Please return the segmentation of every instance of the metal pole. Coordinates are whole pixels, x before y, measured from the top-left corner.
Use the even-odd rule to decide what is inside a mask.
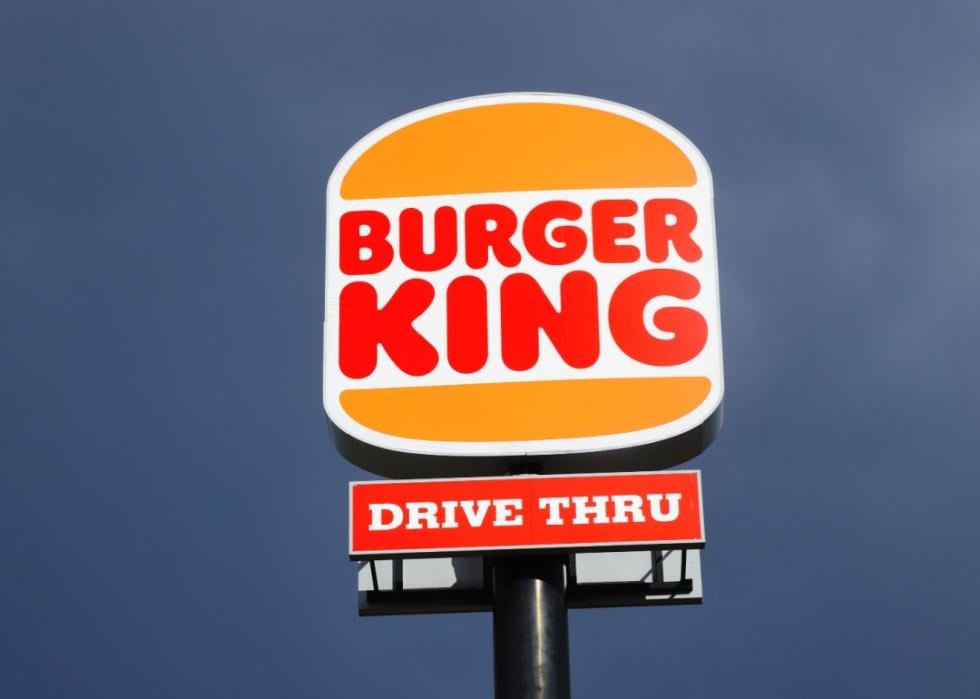
[[[495,699],[570,699],[570,680],[567,611],[565,596],[565,560],[560,557],[525,556],[493,560],[493,618]]]

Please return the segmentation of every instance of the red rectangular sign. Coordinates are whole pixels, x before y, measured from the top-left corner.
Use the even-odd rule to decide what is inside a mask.
[[[526,549],[610,549],[652,546],[701,546],[704,542],[699,471],[669,471],[646,473],[552,476],[514,476],[501,478],[404,480],[359,482],[350,483],[350,557],[354,559],[417,554]]]

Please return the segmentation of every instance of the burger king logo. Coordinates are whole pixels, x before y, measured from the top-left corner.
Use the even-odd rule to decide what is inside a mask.
[[[710,171],[699,151],[676,130],[652,116],[618,104],[577,96],[517,93],[473,98],[437,105],[397,118],[370,133],[341,158],[327,187],[327,261],[324,337],[324,404],[339,450],[356,464],[381,474],[406,477],[499,474],[524,461],[544,472],[649,469],[672,465],[703,450],[719,426],[723,381],[716,256]]]

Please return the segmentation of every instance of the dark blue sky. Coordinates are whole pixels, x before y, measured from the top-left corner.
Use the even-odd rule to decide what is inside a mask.
[[[714,172],[727,374],[726,423],[716,444],[690,465],[703,469],[708,543],[703,559],[705,602],[701,607],[578,611],[570,617],[575,696],[956,697],[976,695],[980,612],[977,549],[980,262],[980,10],[975,3],[492,2],[73,3],[8,2],[0,26],[0,696],[14,698],[492,696],[489,615],[357,619],[354,566],[346,560],[346,482],[365,475],[333,454],[320,401],[324,184],[337,158],[365,132],[403,112],[447,99],[497,91],[542,90],[596,95],[647,110],[681,129],[703,150]]]

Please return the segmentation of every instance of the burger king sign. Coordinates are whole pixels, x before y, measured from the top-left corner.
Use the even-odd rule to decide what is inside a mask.
[[[324,331],[324,404],[338,449],[353,463],[385,476],[414,477],[500,474],[526,463],[543,472],[648,470],[673,465],[704,450],[720,426],[723,379],[711,174],[699,151],[675,129],[648,114],[610,102],[568,95],[518,93],[478,97],[441,104],[402,116],[372,131],[341,158],[327,187],[326,308]]]

